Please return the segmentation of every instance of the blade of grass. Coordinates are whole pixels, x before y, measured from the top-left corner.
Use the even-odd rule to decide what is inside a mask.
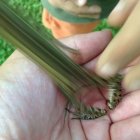
[[[76,106],[79,106],[79,102],[75,97],[75,93],[79,93],[77,92],[81,87],[90,85],[97,86],[104,86],[109,82],[95,75],[95,77],[94,77],[84,69],[80,66],[76,64],[67,56],[60,50],[58,46],[64,45],[61,43],[53,38],[48,37],[46,33],[43,32],[43,28],[34,23],[34,25],[31,25],[25,21],[23,17],[20,17],[20,11],[14,11],[10,6],[6,0],[1,0],[0,3],[0,32],[1,36],[2,36],[14,45],[28,56],[35,62],[47,71],[54,80],[56,83],[60,88],[69,101]]]

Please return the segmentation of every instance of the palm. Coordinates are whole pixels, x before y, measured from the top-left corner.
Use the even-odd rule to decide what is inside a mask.
[[[2,92],[1,96],[3,100],[0,101],[2,105],[0,108],[6,110],[6,112],[0,116],[6,118],[10,118],[16,131],[18,130],[19,139],[32,139],[36,140],[41,139],[45,140],[52,139],[62,140],[83,139],[93,139],[91,138],[99,139],[103,139],[105,136],[108,140],[108,130],[110,121],[109,121],[108,117],[103,117],[94,121],[88,121],[72,120],[71,114],[67,114],[66,119],[64,116],[65,112],[64,108],[66,104],[66,100],[65,99],[60,92],[46,74],[35,65],[17,52],[3,65],[1,73],[4,78],[1,83],[2,87],[5,84],[9,86]],[[95,97],[93,97],[95,104],[103,104],[103,97],[94,89],[91,93],[96,92]],[[91,103],[91,96],[94,94],[89,94]],[[8,69],[7,67],[11,67],[12,65],[12,69]],[[10,134],[14,128],[12,128]],[[9,134],[9,140],[11,138]],[[3,106],[4,103],[4,108]]]
[[[46,73],[44,72],[31,62],[25,57],[18,52],[15,52],[5,64],[1,66],[0,71],[0,94],[1,92],[0,101],[0,139],[13,140],[48,140],[52,139],[57,140],[111,140],[139,140],[139,125],[138,127],[140,121],[139,116],[140,113],[139,108],[140,104],[139,100],[140,96],[139,91],[134,92],[127,95],[113,112],[109,113],[109,116],[105,116],[98,119],[89,121],[71,120],[73,114],[68,114],[65,119],[64,113],[65,114],[64,108],[66,104],[66,100],[62,95],[59,90],[53,83]],[[81,54],[83,54],[82,61],[77,61],[85,64],[86,68],[91,69],[95,66],[96,57],[104,48],[110,39],[110,35],[106,32],[97,33],[82,36],[75,39],[81,41],[72,43],[69,39],[70,45],[75,44],[82,47],[85,42],[85,49],[81,47]],[[95,106],[105,106],[105,100],[101,93],[96,89],[92,89],[84,99],[89,102]],[[111,119],[114,122],[111,126]],[[73,58],[77,60],[79,58]],[[88,44],[86,42],[87,40]]]
[[[124,134],[119,132],[121,131],[128,130],[129,122],[138,124],[137,120],[133,116],[139,114],[138,103],[136,108],[135,102],[139,103],[139,98],[137,98],[139,91],[131,93],[128,97],[124,98],[122,102],[110,115],[111,119],[115,122],[117,122],[112,125],[110,125],[111,122],[108,116],[103,117],[92,121],[71,120],[72,117],[71,114],[67,115],[64,122],[64,108],[66,104],[66,100],[61,94],[59,90],[55,87],[53,83],[43,71],[20,54],[17,53],[1,67],[0,76],[1,74],[1,79],[0,83],[1,87],[0,89],[1,93],[0,108],[0,115],[1,121],[0,128],[0,138],[15,139],[14,131],[17,135],[16,138],[20,140],[24,139],[25,140],[31,139],[36,140],[40,139],[45,140],[51,139],[64,140],[82,140],[86,140],[90,139],[99,140],[110,140],[110,134],[113,140],[124,138]],[[87,96],[90,100],[86,99],[94,104],[100,106],[104,105],[104,99],[101,93],[94,88],[93,91]],[[132,129],[136,129],[135,128],[132,124]],[[96,95],[91,93],[96,92]]]

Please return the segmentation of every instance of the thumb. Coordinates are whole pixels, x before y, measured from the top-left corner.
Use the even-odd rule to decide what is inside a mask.
[[[108,30],[102,30],[104,31],[94,32],[86,34],[77,35],[63,39],[61,41],[68,46],[69,46],[74,49],[78,50],[78,54],[73,53],[69,53],[69,51],[65,51],[66,54],[75,62],[79,64],[84,64],[98,56],[105,48],[108,44],[110,41],[112,37],[111,32]]]

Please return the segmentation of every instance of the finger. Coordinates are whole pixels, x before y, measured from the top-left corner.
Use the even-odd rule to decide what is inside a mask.
[[[140,115],[140,90],[136,91],[132,93],[126,95],[115,109],[115,111],[114,109],[111,113],[110,111],[110,117],[113,122],[116,122],[130,118],[134,116]]]
[[[135,66],[131,67],[131,68],[127,74],[124,78],[123,82],[124,88],[127,89],[125,90],[129,92],[132,91],[140,89],[140,65]]]
[[[111,128],[110,132],[111,134],[111,140],[139,140],[140,136],[140,131],[139,126],[140,120],[140,116],[138,116],[125,120],[121,121],[112,125]]]
[[[139,40],[140,32],[139,28],[140,26],[140,20],[137,20],[137,23],[135,19],[139,19],[139,17],[140,1],[135,8],[133,12],[125,24],[120,31],[116,36],[110,43],[101,56],[98,62],[97,67],[97,73],[98,71],[99,75],[106,76],[111,76],[118,72],[119,71],[127,65],[133,60],[140,55],[140,38]]]
[[[62,42],[68,46],[75,49],[79,51],[79,56],[78,54],[70,53],[67,51],[66,50],[67,55],[71,58],[77,63],[81,64],[85,63],[90,60],[94,58],[100,54],[104,49],[109,42],[111,40],[112,36],[110,31],[100,31],[102,32],[97,32],[86,34],[73,36],[68,38],[62,39]]]
[[[111,13],[108,18],[108,22],[111,26],[115,26],[119,27],[117,26],[122,26],[132,11],[136,4],[137,4],[138,0],[120,0],[116,7],[114,9]]]
[[[88,71],[92,73],[93,72],[95,72],[96,64],[99,58],[99,56],[97,56],[97,57],[83,65]]]

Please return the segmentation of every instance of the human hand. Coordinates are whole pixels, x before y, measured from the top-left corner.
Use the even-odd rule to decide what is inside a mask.
[[[71,120],[72,116],[71,114],[68,114],[65,119],[65,124],[64,119],[66,100],[62,95],[59,89],[55,86],[53,82],[46,73],[20,53],[17,51],[12,54],[12,55],[0,68],[0,132],[0,140],[59,140],[93,140],[109,140],[109,126],[111,121],[107,115],[98,119],[89,121]],[[92,33],[85,35],[77,36],[63,40],[67,45],[77,49],[80,51],[81,56],[69,55],[76,63],[82,64],[88,69],[92,69],[97,59],[97,57],[109,42],[111,38],[111,34],[106,31],[101,31],[103,32]],[[88,101],[95,106],[99,106],[104,107],[105,103],[104,97],[102,95],[97,89],[93,89],[84,99]]]
[[[140,25],[140,21],[139,17],[140,11],[139,12],[140,6],[140,1],[138,0],[120,0],[119,4],[118,4],[114,10],[110,15],[108,19],[108,23],[113,26],[118,27],[122,27],[118,34],[116,36],[109,44],[105,50],[102,54],[98,62],[97,67],[97,71],[99,75],[106,77],[111,76],[118,72],[128,65],[131,66],[127,72],[125,77],[124,78],[123,85],[127,91],[131,91],[135,90],[140,89],[140,75],[139,70],[140,72],[140,65],[139,67],[140,61],[140,38],[139,40],[140,32],[140,28],[139,30]],[[135,63],[132,64],[131,62],[134,61],[135,59]]]
[[[122,101],[117,107],[116,109],[108,114],[109,116],[102,117],[95,120],[87,121],[71,120],[71,114],[67,114],[64,124],[64,110],[66,102],[65,98],[61,94],[58,88],[54,84],[52,80],[48,76],[48,75],[37,66],[20,53],[17,50],[0,68],[0,91],[1,95],[0,102],[0,139],[3,140],[47,140],[53,139],[54,140],[103,140],[139,140],[140,136],[139,127],[140,120],[139,101],[140,91],[132,92],[126,95]],[[109,41],[110,37],[109,33],[102,32],[98,33],[92,33],[87,35],[77,36],[63,40],[66,44],[78,49],[79,48],[82,57],[70,56],[74,61],[84,65],[88,69],[92,71],[95,66],[99,54],[105,47]],[[90,99],[90,102],[96,106],[104,106],[105,102],[104,97],[107,97],[104,92],[101,95],[95,88],[85,97],[86,101]]]

